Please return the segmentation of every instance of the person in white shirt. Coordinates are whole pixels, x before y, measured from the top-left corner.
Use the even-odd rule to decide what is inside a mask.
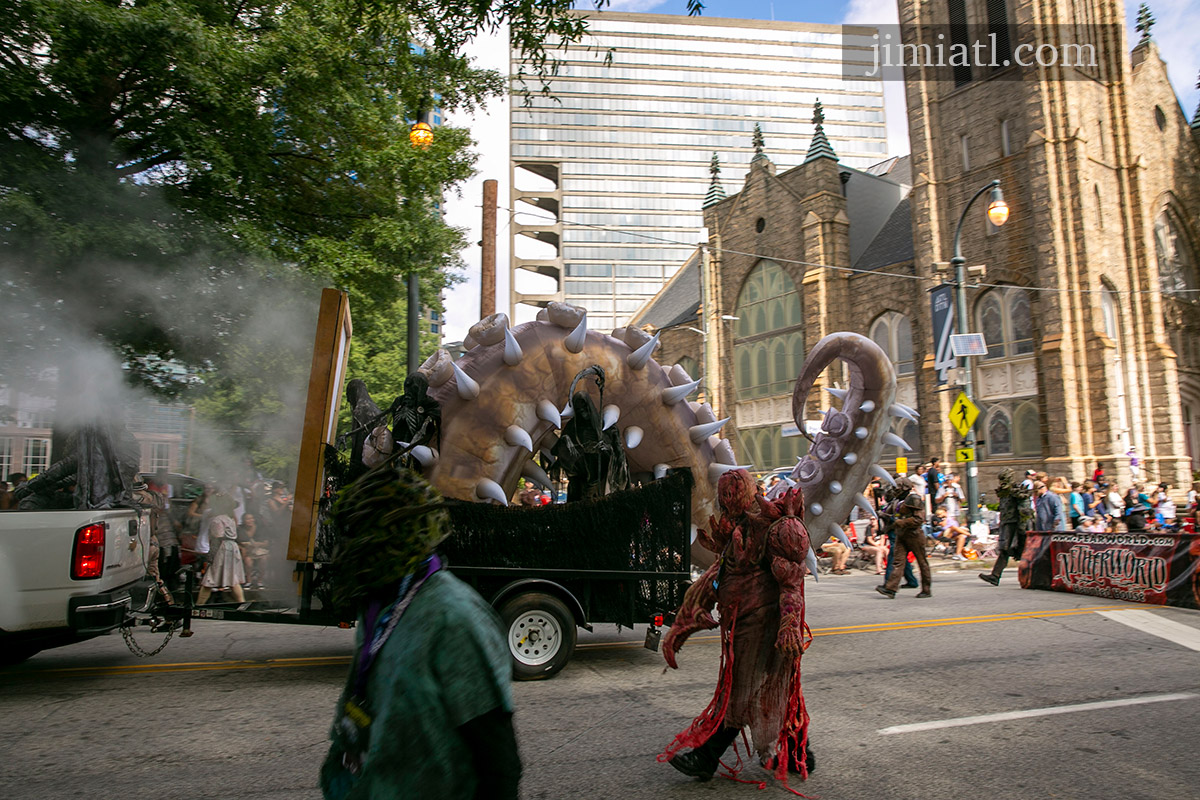
[[[957,526],[962,519],[962,508],[965,498],[956,474],[950,474],[946,478],[935,499],[938,506],[945,509],[948,525]]]

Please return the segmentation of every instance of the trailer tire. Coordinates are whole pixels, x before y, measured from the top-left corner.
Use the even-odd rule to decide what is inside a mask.
[[[561,671],[571,658],[576,644],[576,631],[574,617],[564,603],[554,596],[540,592],[527,592],[509,599],[501,606],[499,613],[503,621],[505,637],[513,663],[513,672],[515,680],[536,680],[549,678]]]

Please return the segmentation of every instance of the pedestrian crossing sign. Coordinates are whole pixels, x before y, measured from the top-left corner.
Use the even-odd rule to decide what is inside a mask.
[[[959,463],[975,462],[975,453],[974,448],[957,448],[955,452],[956,454],[956,462]]]
[[[979,409],[967,396],[964,392],[960,392],[953,404],[949,416],[951,422],[960,435],[965,437],[970,430],[979,414]]]

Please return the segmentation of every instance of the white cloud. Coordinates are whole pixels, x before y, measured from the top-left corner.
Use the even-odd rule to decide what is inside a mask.
[[[885,67],[883,76],[884,106],[888,144],[888,154],[893,155],[902,155],[910,152],[909,133],[907,119],[906,99],[901,70]],[[850,0],[841,24],[853,25],[898,26],[898,6],[895,0]]]
[[[470,128],[479,156],[476,166],[477,174],[461,186],[461,196],[447,198],[445,205],[447,221],[454,226],[467,229],[468,247],[460,254],[466,264],[465,281],[445,292],[445,322],[443,333],[445,341],[461,340],[471,325],[480,319],[481,271],[481,251],[477,243],[481,240],[483,181],[490,178],[498,181],[496,310],[508,313],[509,275],[508,207],[509,203],[509,122],[510,100],[506,97],[493,99],[484,109],[474,114],[448,114],[448,124]],[[471,44],[469,51],[475,66],[507,72],[509,59],[508,31],[506,27],[494,34],[479,38]]]

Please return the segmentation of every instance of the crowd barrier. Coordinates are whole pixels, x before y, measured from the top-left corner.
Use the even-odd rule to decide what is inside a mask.
[[[1179,532],[1089,533],[1075,531],[1029,532],[1019,568],[1020,585],[1024,588],[1063,591],[1156,605],[1167,605],[1196,609],[1200,608],[1200,534],[1190,531]]]

